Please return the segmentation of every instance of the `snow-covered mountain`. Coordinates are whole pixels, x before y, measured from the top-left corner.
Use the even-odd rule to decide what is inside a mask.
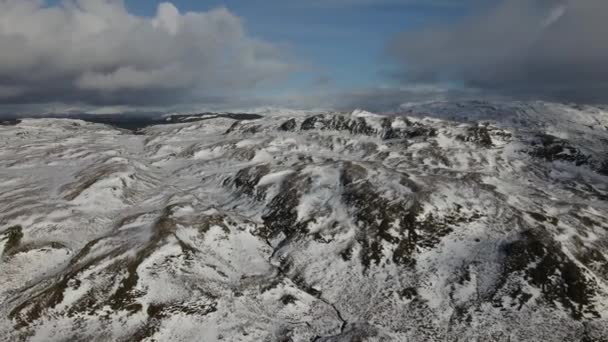
[[[252,120],[226,116],[208,116],[203,120],[151,126],[136,132],[78,120],[42,119],[4,122],[0,128],[0,339],[48,341],[608,341],[608,112],[601,108],[539,103],[496,103],[472,102],[411,105],[386,116],[361,111],[313,114],[274,110]]]

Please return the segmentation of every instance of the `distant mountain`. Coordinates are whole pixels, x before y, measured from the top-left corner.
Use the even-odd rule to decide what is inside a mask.
[[[357,110],[349,113],[302,113],[272,109],[260,114],[201,114],[129,119],[116,116],[74,119],[24,119],[0,125],[0,336],[8,340],[77,341],[608,341],[608,112],[604,108],[543,103],[438,102],[404,106],[390,116]]]
[[[44,114],[34,118],[43,119],[63,119],[80,120],[88,122],[106,124],[118,128],[130,130],[135,132],[146,127],[157,125],[193,122],[217,118],[229,118],[237,120],[248,120],[261,118],[262,116],[258,114],[246,113],[208,113],[178,114],[147,113],[107,114],[70,113],[62,114]],[[0,123],[5,125],[19,123],[24,117],[16,116],[7,116],[4,118],[0,118]]]

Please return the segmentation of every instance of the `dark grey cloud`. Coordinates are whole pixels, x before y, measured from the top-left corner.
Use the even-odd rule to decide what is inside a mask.
[[[458,22],[403,33],[390,44],[389,53],[403,64],[397,77],[405,83],[418,82],[463,82],[466,87],[480,89],[498,94],[527,99],[537,98],[562,101],[599,102],[608,102],[608,45],[605,38],[608,33],[608,0],[503,0],[495,6],[469,16]]]
[[[0,0],[0,104],[27,104],[47,102],[82,103],[100,105],[142,105],[167,104],[194,99],[199,100],[244,92],[266,81],[281,78],[293,68],[280,49],[274,45],[248,37],[240,18],[225,9],[218,9],[207,12],[194,12],[182,13],[171,3],[161,3],[154,18],[136,16],[128,12],[122,0],[65,0],[62,5],[48,6],[41,0]]]
[[[380,112],[392,112],[405,105],[417,103],[440,101],[461,101],[481,99],[490,100],[499,100],[504,98],[491,94],[487,94],[481,91],[467,89],[417,85],[405,87],[371,87],[346,90],[342,89],[322,89],[318,88],[303,92],[296,92],[289,94],[282,94],[277,97],[269,97],[252,101],[241,102],[241,108],[250,108],[258,106],[267,106],[300,109],[331,110],[347,111],[357,109]],[[235,103],[226,103],[231,106]]]

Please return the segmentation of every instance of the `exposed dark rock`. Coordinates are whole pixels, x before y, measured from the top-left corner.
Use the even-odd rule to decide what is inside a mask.
[[[328,117],[324,115],[318,115],[310,117],[304,120],[301,126],[301,130],[310,130],[315,129],[324,130],[347,131],[354,134],[372,135],[376,133],[376,130],[368,124],[364,118],[351,118],[347,116],[335,114]]]
[[[483,148],[489,148],[493,146],[493,142],[488,130],[487,126],[480,125],[476,125],[467,129],[466,135],[460,135],[456,137],[460,140],[468,142],[472,142]]]
[[[21,226],[17,225],[8,228],[2,233],[3,237],[1,240],[6,239],[5,248],[4,246],[3,256],[12,255],[19,246],[23,237],[23,230]]]
[[[287,305],[295,303],[297,300],[297,298],[292,295],[288,294],[286,294],[282,296],[280,300],[284,305]]]
[[[272,199],[268,205],[268,211],[262,217],[264,224],[264,228],[261,233],[264,237],[269,238],[283,232],[289,239],[297,234],[303,234],[307,233],[306,222],[297,222],[297,207],[299,203],[301,195],[310,187],[311,180],[307,177],[305,177],[295,174],[288,176],[283,183],[277,196]]]
[[[604,160],[597,168],[596,171],[601,174],[605,176],[608,176],[608,160]]]
[[[411,300],[417,297],[418,295],[416,288],[410,287],[404,289],[399,292],[399,296],[403,299]]]
[[[237,189],[250,196],[255,194],[256,188],[261,178],[270,172],[270,166],[265,164],[261,165],[249,167],[239,170],[237,173],[232,179],[228,179],[227,181],[231,181]]]
[[[543,222],[548,222],[554,225],[557,225],[559,221],[557,218],[553,217],[546,216],[542,214],[535,212],[528,212],[529,215],[535,220],[542,223]]]
[[[417,247],[430,248],[437,244],[442,237],[450,233],[451,229],[445,224],[436,222],[431,216],[420,218],[421,208],[415,199],[404,199],[400,201],[391,201],[378,194],[373,186],[366,178],[366,170],[357,165],[348,163],[343,167],[340,179],[343,189],[342,198],[347,205],[353,209],[352,213],[359,228],[356,241],[361,245],[360,258],[365,268],[369,268],[372,264],[379,265],[386,257],[382,246],[385,242],[397,246],[391,256],[387,256],[394,262],[406,266],[415,266],[415,260],[414,255]],[[343,258],[347,259],[350,252],[343,252]]]
[[[296,127],[296,123],[295,119],[290,119],[286,121],[279,127],[280,130],[285,131],[294,131]]]
[[[4,120],[0,119],[0,126],[14,126],[19,124],[23,121],[22,120],[18,119],[6,119]]]
[[[548,134],[538,135],[538,141],[533,143],[534,148],[530,153],[531,156],[544,159],[551,162],[554,161],[564,161],[573,163],[577,166],[586,165],[589,163],[591,157],[581,153],[580,150],[570,145],[568,141]]]
[[[598,316],[592,301],[595,291],[585,274],[575,263],[564,254],[559,243],[543,237],[541,232],[525,231],[516,241],[506,244],[503,249],[505,257],[503,278],[507,278],[522,272],[526,281],[540,290],[546,303],[551,306],[558,302],[568,310],[574,319],[580,320],[586,314]],[[522,305],[530,298],[529,294],[522,293],[520,287],[510,294],[514,299],[523,294]]]
[[[317,115],[306,118],[302,123],[301,126],[301,130],[310,130],[315,129],[315,125],[319,120],[323,118],[323,115]]]
[[[231,124],[231,125],[224,133],[224,135],[227,135],[232,133],[239,127],[240,123],[239,121],[235,121],[235,122]]]

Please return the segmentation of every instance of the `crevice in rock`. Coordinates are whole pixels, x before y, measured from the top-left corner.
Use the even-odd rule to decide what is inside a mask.
[[[281,277],[291,280],[294,285],[296,285],[298,289],[316,298],[325,304],[331,307],[340,321],[341,322],[340,331],[337,335],[323,336],[318,335],[313,338],[312,342],[318,341],[322,338],[327,338],[339,336],[344,333],[345,330],[349,323],[344,317],[341,312],[334,303],[332,303],[326,299],[322,297],[322,292],[311,290],[311,288],[305,286],[301,286],[301,282],[295,281],[288,275],[283,268],[279,266],[275,266],[278,273]],[[280,247],[274,247],[268,238],[264,238],[265,242],[272,250],[272,252],[268,259],[269,264],[274,266],[272,260],[276,254]]]

